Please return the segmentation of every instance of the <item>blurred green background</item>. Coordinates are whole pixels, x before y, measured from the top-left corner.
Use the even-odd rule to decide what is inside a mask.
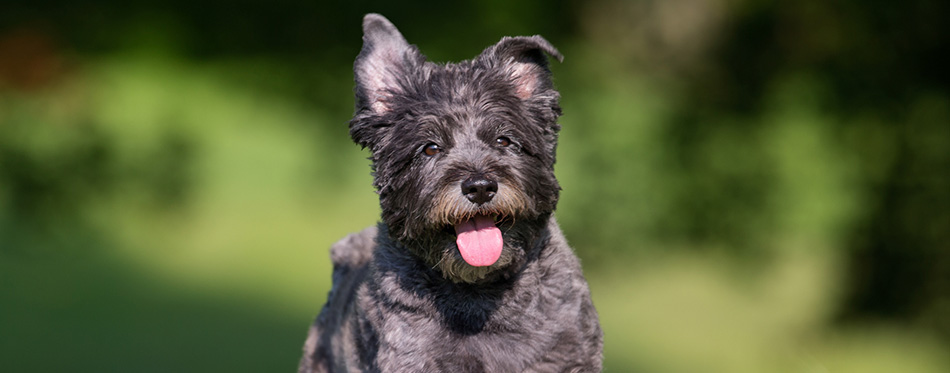
[[[935,0],[888,1],[616,0],[359,2],[275,1],[97,1],[34,0],[5,2],[0,11],[0,370],[7,372],[268,372],[294,371],[308,326],[324,301],[330,282],[328,248],[336,239],[376,222],[379,213],[365,152],[349,140],[346,123],[353,111],[352,62],[361,47],[360,17],[369,11],[385,14],[434,62],[469,59],[504,36],[542,34],[563,52],[566,61],[552,66],[565,114],[556,170],[564,188],[557,217],[584,264],[605,333],[606,372],[950,372],[950,28],[950,2]]]

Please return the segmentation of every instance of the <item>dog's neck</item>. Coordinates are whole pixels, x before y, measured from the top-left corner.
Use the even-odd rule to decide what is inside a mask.
[[[533,225],[523,247],[516,248],[523,251],[508,266],[498,269],[489,277],[475,283],[466,283],[453,281],[428,264],[404,244],[393,241],[384,224],[380,222],[377,249],[370,265],[369,296],[385,299],[389,302],[399,303],[408,309],[427,309],[442,320],[458,334],[472,334],[480,332],[498,307],[505,304],[505,299],[511,296],[510,292],[516,289],[530,289],[534,287],[517,286],[518,281],[524,281],[531,268],[538,265],[546,249],[551,247],[552,231],[558,229],[553,217],[545,216],[541,221],[520,223]],[[393,296],[397,291],[401,296]],[[526,281],[535,281],[529,277]]]
[[[520,220],[506,235],[506,251],[503,255],[504,263],[489,267],[476,267],[460,269],[472,271],[479,270],[483,272],[477,280],[465,280],[453,275],[452,270],[458,270],[458,266],[467,266],[459,259],[454,262],[454,268],[446,266],[444,250],[453,250],[445,248],[445,242],[414,240],[399,240],[387,228],[386,223],[380,223],[378,240],[382,249],[375,254],[382,267],[376,269],[382,273],[389,271],[403,271],[402,276],[414,276],[431,283],[451,282],[463,286],[469,285],[478,288],[484,288],[511,281],[539,257],[550,239],[552,226],[557,231],[557,225],[551,214],[544,214],[536,218]]]

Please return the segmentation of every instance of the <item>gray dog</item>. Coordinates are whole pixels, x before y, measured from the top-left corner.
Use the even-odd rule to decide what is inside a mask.
[[[386,18],[372,13],[363,18],[364,45],[355,62],[356,113],[349,126],[354,142],[371,149],[374,179],[383,211],[380,224],[344,238],[332,247],[333,283],[328,300],[309,331],[299,372],[593,372],[601,370],[603,336],[581,267],[553,217],[560,188],[553,172],[560,111],[558,92],[553,88],[546,54],[561,60],[559,52],[542,37],[506,37],[470,61],[442,65],[429,62]]]

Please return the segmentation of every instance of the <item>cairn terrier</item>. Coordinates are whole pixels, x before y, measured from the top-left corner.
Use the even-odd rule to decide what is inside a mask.
[[[560,53],[542,37],[506,37],[471,60],[440,65],[428,61],[385,17],[371,13],[363,18],[364,44],[355,62],[356,113],[349,126],[353,141],[371,151],[374,180],[382,210],[381,223],[336,242],[331,249],[333,285],[325,305],[310,329],[299,372],[596,372],[601,370],[603,336],[581,267],[553,216],[560,188],[553,171],[560,116],[559,93],[553,88],[547,55],[562,61]]]

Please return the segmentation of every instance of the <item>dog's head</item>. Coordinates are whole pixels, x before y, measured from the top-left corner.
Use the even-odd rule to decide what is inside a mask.
[[[388,226],[390,235],[448,278],[457,282],[477,282],[504,268],[525,260],[529,245],[555,208],[560,188],[553,172],[560,111],[558,93],[554,90],[545,53],[562,60],[558,51],[541,37],[506,37],[471,60],[453,64],[436,64],[428,61],[415,47],[408,44],[398,30],[382,16],[370,13],[363,19],[364,44],[355,62],[356,94],[356,114],[350,123],[350,134],[355,142],[371,150],[375,184],[380,197],[383,221]]]

